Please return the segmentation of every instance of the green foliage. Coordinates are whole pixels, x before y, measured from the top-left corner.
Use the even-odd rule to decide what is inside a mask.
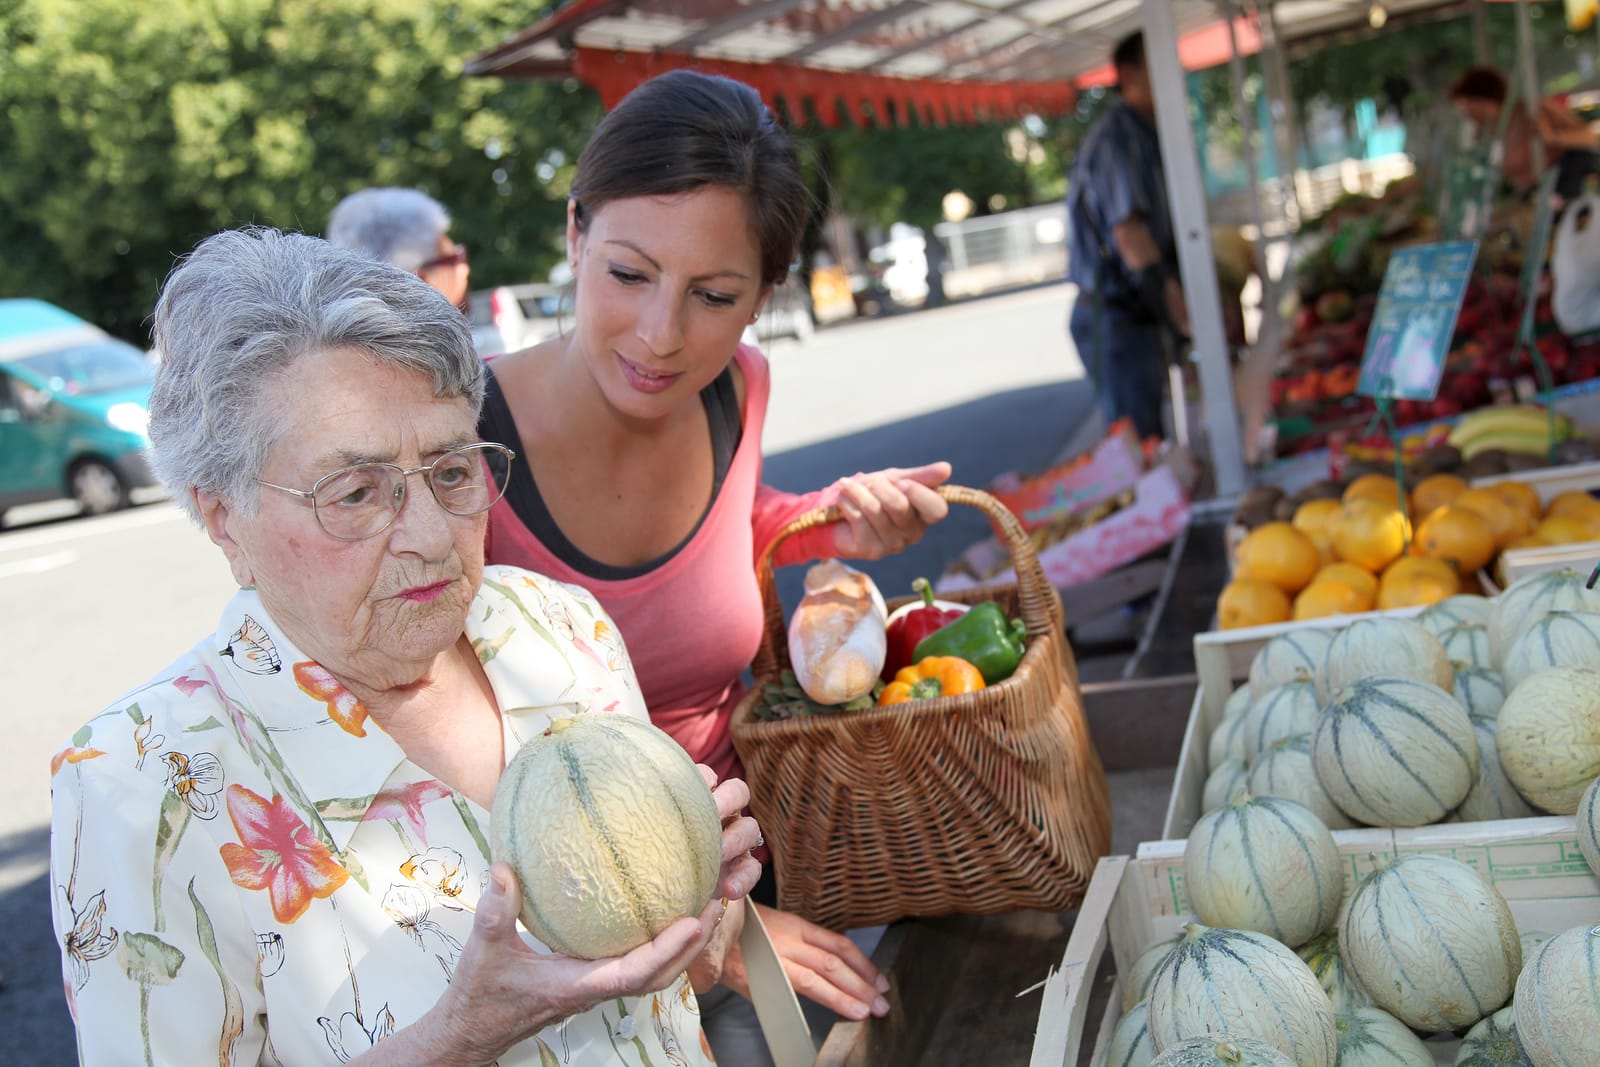
[[[1060,160],[1051,149],[1016,126],[931,127],[915,125],[888,129],[845,127],[836,130],[808,132],[805,137],[816,145],[818,158],[830,158],[833,207],[864,222],[884,226],[897,221],[928,229],[941,220],[944,196],[958,190],[977,204],[979,213],[987,212],[991,198],[1004,198],[1005,207],[1020,207],[1059,195]]]
[[[593,95],[579,86],[462,78],[464,59],[526,24],[538,10],[485,0],[0,0],[0,183],[0,294],[37,296],[76,310],[127,338],[140,341],[161,280],[181,254],[215,230],[250,223],[321,233],[332,206],[348,192],[374,184],[415,185],[439,199],[453,213],[453,236],[473,247],[474,286],[527,280],[542,274],[559,256],[565,191],[578,150],[600,113]]]

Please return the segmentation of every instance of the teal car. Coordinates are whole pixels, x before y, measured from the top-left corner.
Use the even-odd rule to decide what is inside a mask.
[[[131,490],[156,484],[148,460],[147,409],[155,365],[143,351],[46,302],[28,299],[0,299],[0,512],[22,504],[69,498],[77,501],[85,514],[100,514],[129,505]]]

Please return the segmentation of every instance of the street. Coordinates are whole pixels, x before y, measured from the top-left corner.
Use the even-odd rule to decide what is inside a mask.
[[[48,856],[49,761],[79,725],[209,632],[234,586],[222,555],[174,505],[164,500],[105,517],[24,524],[0,532],[0,642],[10,666],[6,741],[0,752],[0,941],[0,1029],[13,1051],[5,1061],[46,1065],[75,1063],[74,1044],[61,990],[59,954],[49,922]],[[812,489],[857,470],[951,459],[957,483],[983,487],[1000,471],[1038,468],[1058,455],[1092,410],[1082,369],[1065,334],[1070,288],[1055,284],[939,308],[824,328],[805,344],[784,340],[772,346],[773,395],[764,439],[767,481],[781,489]],[[918,572],[934,576],[947,560],[986,530],[976,513],[939,525],[917,548],[868,568],[888,597],[904,593]]]

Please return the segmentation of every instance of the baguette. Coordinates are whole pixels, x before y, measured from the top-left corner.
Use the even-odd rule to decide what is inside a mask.
[[[787,635],[790,658],[799,685],[813,700],[830,705],[845,703],[869,694],[879,679],[887,651],[885,603],[871,578],[833,559],[812,566],[805,577],[805,594],[791,617]]]

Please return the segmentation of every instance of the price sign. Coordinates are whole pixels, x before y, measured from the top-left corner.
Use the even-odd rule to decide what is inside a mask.
[[[1366,396],[1430,400],[1436,395],[1454,332],[1455,322],[1469,281],[1478,246],[1476,242],[1459,241],[1401,249],[1391,255],[1380,290],[1378,302],[1368,336],[1356,392]]]

